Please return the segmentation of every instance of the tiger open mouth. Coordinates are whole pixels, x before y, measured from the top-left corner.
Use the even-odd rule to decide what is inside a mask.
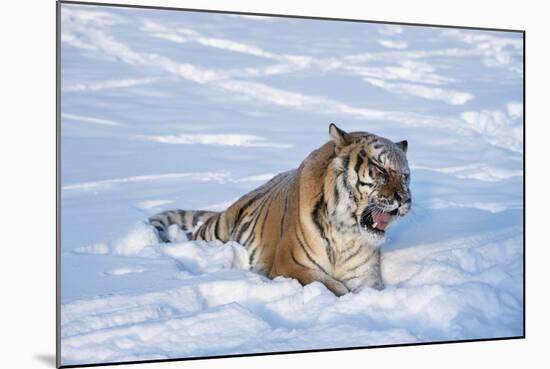
[[[390,212],[369,212],[365,211],[362,215],[360,223],[362,227],[370,231],[381,234],[384,234],[387,228],[391,222],[394,216],[397,215],[398,210],[396,209]]]

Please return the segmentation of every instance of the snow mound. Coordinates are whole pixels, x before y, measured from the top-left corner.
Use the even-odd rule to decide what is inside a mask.
[[[201,355],[206,355],[216,353],[230,353],[235,344],[243,344],[259,332],[264,333],[270,329],[267,324],[236,304],[205,311],[193,316],[183,316],[165,320],[160,319],[144,325],[139,328],[131,325],[118,327],[107,331],[97,331],[66,338],[63,342],[63,350],[66,357],[78,357],[81,362],[105,361],[115,359],[114,361],[132,360],[170,357],[170,352],[178,352],[182,355],[193,353]],[[163,311],[156,311],[157,316],[161,316]]]
[[[478,112],[468,111],[461,114],[461,118],[466,122],[471,129],[480,134],[490,143],[497,146],[505,147],[518,152],[522,152],[523,148],[523,124],[522,107],[517,103],[510,103],[508,106],[508,113],[498,110],[491,111],[487,110]]]
[[[249,269],[248,253],[244,247],[235,242],[231,242],[224,244],[218,241],[211,242],[199,241],[189,241],[167,246],[160,248],[161,252],[177,260],[182,268],[195,274],[209,273],[231,268],[238,269]]]
[[[173,275],[180,280],[182,286],[145,293],[120,293],[77,301],[62,305],[62,348],[64,364],[197,356],[373,345],[491,337],[512,336],[521,330],[522,293],[521,232],[515,227],[502,231],[428,244],[423,244],[383,253],[382,272],[386,288],[381,291],[366,289],[337,298],[319,281],[303,286],[294,279],[278,277],[273,280],[249,270],[248,253],[239,243],[193,241],[159,244],[149,226],[140,223],[113,247],[113,253],[131,257],[140,257],[143,263],[169,259],[177,266]],[[130,241],[143,246],[129,248]]]
[[[147,255],[153,255],[154,251],[148,246],[158,244],[159,240],[157,234],[153,228],[144,222],[138,222],[127,235],[116,241],[113,247],[113,254],[120,255],[131,255],[135,256],[140,255],[144,256]]]

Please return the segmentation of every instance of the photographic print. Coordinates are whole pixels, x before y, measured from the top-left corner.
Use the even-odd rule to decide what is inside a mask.
[[[58,315],[58,364],[63,366],[278,353],[524,337],[524,32],[436,26],[199,11],[58,3],[58,7],[58,160],[59,168]]]

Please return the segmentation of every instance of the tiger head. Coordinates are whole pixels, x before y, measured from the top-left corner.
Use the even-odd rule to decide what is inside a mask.
[[[359,232],[366,241],[375,246],[381,245],[384,241],[386,231],[397,218],[405,216],[411,209],[410,172],[406,156],[408,144],[406,140],[395,143],[385,138],[366,132],[354,132],[348,133],[331,124],[329,128],[330,137],[334,145],[335,156],[332,162],[335,175],[332,179],[336,198],[333,213],[333,221],[341,227],[351,227]]]

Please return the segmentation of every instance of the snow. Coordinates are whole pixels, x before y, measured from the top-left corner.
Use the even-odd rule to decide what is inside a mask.
[[[62,350],[68,362],[96,360],[106,361],[135,360],[154,357],[161,358],[347,346],[506,336],[514,335],[522,328],[517,316],[522,307],[517,298],[522,286],[516,283],[521,277],[521,236],[516,228],[503,232],[416,246],[384,253],[382,275],[388,286],[384,291],[367,290],[337,298],[318,282],[302,287],[297,281],[286,278],[270,280],[248,270],[246,250],[235,243],[221,244],[202,242],[186,242],[156,246],[159,256],[172,258],[185,273],[180,275],[182,286],[158,292],[97,297],[63,305],[63,331]]]
[[[66,120],[70,120],[89,123],[113,126],[114,126],[121,124],[110,120],[94,118],[90,117],[86,117],[78,115],[66,113],[62,113],[62,118]]]
[[[252,135],[240,134],[178,134],[180,135],[156,136],[144,136],[143,139],[154,141],[161,143],[178,144],[202,144],[211,145],[234,146],[261,147],[287,148],[292,147],[292,145],[271,143],[267,142],[265,138]]]
[[[103,243],[99,243],[97,244],[87,245],[79,247],[75,249],[74,250],[75,253],[88,254],[108,254],[109,252],[109,246]]]
[[[381,39],[380,40],[379,38],[378,43],[387,48],[394,49],[406,49],[408,46],[409,45],[405,42],[401,41],[396,41]]]
[[[522,39],[520,34],[465,30],[131,9],[62,4],[61,209],[61,358],[64,365],[137,360],[517,336],[523,334],[523,169]],[[249,269],[247,251],[237,243],[189,241],[184,231],[174,226],[168,229],[169,244],[161,244],[154,229],[144,222],[149,215],[173,208],[221,210],[278,173],[297,167],[309,152],[327,141],[330,121],[347,130],[371,131],[392,140],[408,139],[413,205],[411,214],[390,229],[382,251],[382,275],[386,288],[381,291],[368,289],[337,298],[318,282],[303,286],[290,278],[269,279]]]
[[[113,253],[117,255],[137,255],[143,252],[146,247],[150,245],[158,242],[157,235],[153,229],[144,223],[139,223],[133,230],[123,237],[115,242],[113,246]]]
[[[122,184],[130,182],[147,182],[172,179],[188,179],[196,181],[211,181],[224,182],[228,176],[228,172],[210,172],[188,173],[171,173],[155,175],[150,175],[136,176],[96,181],[72,184],[62,186],[64,191],[79,190],[88,191],[92,190],[96,191],[104,189],[108,189],[118,184]]]
[[[144,268],[137,266],[139,267],[128,266],[130,267],[125,267],[117,268],[110,270],[106,271],[105,273],[109,275],[125,275],[131,273],[138,273],[143,272],[146,270]]]
[[[475,97],[470,94],[462,92],[450,90],[444,90],[439,88],[416,84],[404,83],[397,84],[373,78],[364,78],[364,80],[374,86],[382,88],[392,93],[403,94],[403,93],[428,99],[436,100],[440,100],[453,105],[463,105]]]
[[[143,201],[136,204],[136,207],[140,209],[145,210],[157,208],[164,205],[170,204],[173,202],[170,200],[146,200],[148,201]]]

